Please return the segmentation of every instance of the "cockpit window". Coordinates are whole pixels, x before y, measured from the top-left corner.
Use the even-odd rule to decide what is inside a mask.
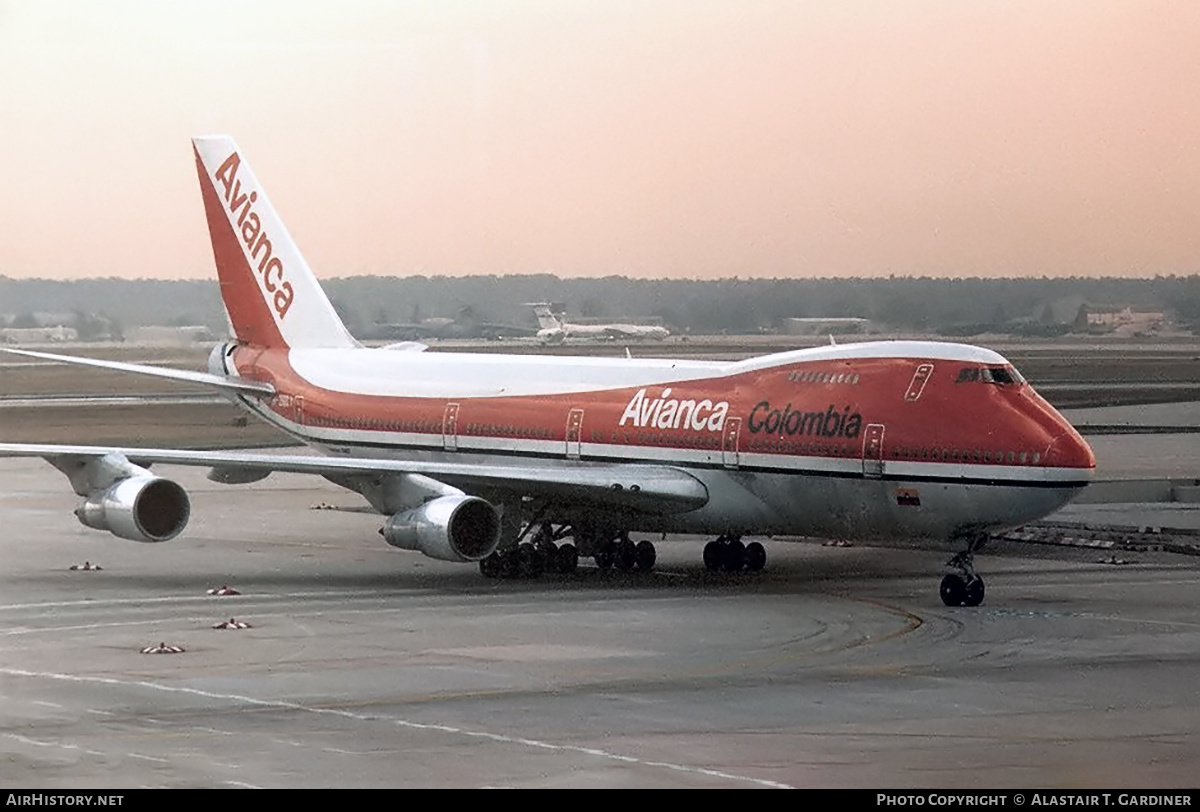
[[[1019,384],[1024,382],[1019,373],[1013,367],[997,367],[984,369],[991,374],[992,382],[1003,385],[1012,384]]]
[[[1018,385],[1026,382],[1022,375],[1012,366],[998,366],[996,367],[965,367],[961,369],[956,379],[956,383],[981,382],[1002,385]]]

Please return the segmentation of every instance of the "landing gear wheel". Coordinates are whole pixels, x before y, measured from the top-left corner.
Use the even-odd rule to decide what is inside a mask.
[[[739,540],[735,539],[729,541],[723,545],[721,550],[722,568],[727,572],[740,572],[745,565],[746,553],[746,549],[744,544]]]
[[[944,604],[948,606],[962,606],[975,607],[982,603],[985,591],[983,579],[977,575],[973,565],[973,553],[982,548],[989,538],[985,535],[978,535],[966,540],[965,548],[956,554],[947,562],[947,566],[957,569],[958,573],[945,576],[941,582],[940,595]]]
[[[499,552],[494,552],[479,561],[479,566],[481,574],[485,577],[490,578],[499,578],[502,574],[503,566]]]
[[[545,532],[539,532],[538,537],[531,543],[541,557],[544,563],[544,569],[548,572],[555,572],[557,567],[558,547]]]
[[[760,569],[765,563],[765,550],[760,543],[754,542],[749,548],[736,536],[723,535],[705,545],[703,552],[704,565],[708,571],[740,572],[744,568]],[[748,549],[753,550],[748,557]]]
[[[616,542],[616,554],[614,563],[617,569],[623,572],[628,572],[632,570],[636,563],[637,559],[637,551],[635,543],[627,537],[625,537]]]
[[[557,572],[564,574],[574,573],[577,568],[579,555],[576,547],[572,544],[567,543],[560,546],[556,556]]]
[[[559,547],[552,542],[543,540],[534,542],[535,549],[543,562],[543,571],[546,573],[554,573],[559,572]]]
[[[745,565],[747,570],[753,572],[761,571],[765,565],[766,559],[766,551],[762,544],[758,542],[752,542],[745,547]]]
[[[958,574],[948,574],[942,579],[940,587],[940,596],[945,606],[960,606],[964,604],[967,594],[967,585],[964,579]]]
[[[650,571],[653,567],[656,561],[656,550],[653,544],[647,539],[637,543],[635,550],[635,558],[637,568],[642,571]]]
[[[597,567],[603,570],[607,570],[613,566],[616,556],[616,545],[611,541],[600,543],[593,557]]]
[[[970,607],[979,606],[983,601],[985,589],[983,578],[976,577],[965,582],[965,591],[963,597],[963,605]]]

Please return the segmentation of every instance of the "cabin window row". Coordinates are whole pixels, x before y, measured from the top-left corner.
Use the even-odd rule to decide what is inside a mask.
[[[813,442],[799,442],[780,439],[769,439],[752,441],[747,444],[746,451],[753,452],[782,453],[815,456],[859,456],[860,445],[847,443],[837,444],[832,444]]]
[[[339,428],[374,430],[400,432],[441,433],[443,423],[424,420],[390,421],[365,418],[347,418],[343,417],[314,415],[309,417],[309,424],[316,426]]]
[[[335,428],[441,434],[446,429],[441,421],[421,420],[391,421],[363,418],[350,418],[326,416],[310,416],[311,425]],[[491,424],[473,423],[466,426],[466,434],[486,436],[507,437],[534,439],[554,439],[550,429],[542,427],[526,427],[509,424]]]
[[[860,378],[858,373],[840,373],[809,371],[794,371],[789,373],[788,380],[799,383],[826,384],[841,384],[858,385]]]
[[[921,448],[897,447],[894,451],[895,457],[899,459],[946,462],[984,463],[1005,464],[1038,465],[1041,460],[1040,452],[971,449],[967,450],[925,447]]]
[[[543,427],[518,426],[511,424],[495,424],[471,423],[466,426],[465,433],[469,435],[529,439],[549,440],[554,439],[550,429]]]
[[[702,435],[690,433],[678,435],[653,432],[614,432],[611,439],[613,443],[621,443],[643,445],[662,445],[675,447],[711,449],[719,449],[721,445],[721,435],[712,434]]]

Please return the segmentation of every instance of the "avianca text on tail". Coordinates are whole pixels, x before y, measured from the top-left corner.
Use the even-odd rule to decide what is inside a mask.
[[[239,233],[245,246],[247,260],[252,267],[257,258],[257,270],[262,286],[272,297],[274,310],[281,320],[285,317],[294,299],[294,289],[286,277],[286,270],[281,259],[272,253],[272,241],[253,207],[258,198],[257,190],[244,190],[237,174],[242,160],[235,150],[221,163],[214,176],[224,189],[224,197],[230,222]]]

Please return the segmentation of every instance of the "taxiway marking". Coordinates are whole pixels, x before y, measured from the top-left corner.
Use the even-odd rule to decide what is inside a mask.
[[[223,694],[182,686],[170,686],[142,680],[124,680],[108,677],[95,677],[7,668],[0,668],[0,674],[18,677],[140,688],[250,705],[257,707],[291,710],[366,722],[383,722],[411,730],[436,732],[560,753],[585,755],[612,761],[716,778],[774,788],[795,788],[784,783],[696,766],[657,761],[649,761],[600,749],[556,743],[480,730],[438,724],[420,723],[404,719],[356,713],[337,709],[319,708],[278,700],[265,700],[237,694]],[[30,740],[34,744],[43,744]]]

